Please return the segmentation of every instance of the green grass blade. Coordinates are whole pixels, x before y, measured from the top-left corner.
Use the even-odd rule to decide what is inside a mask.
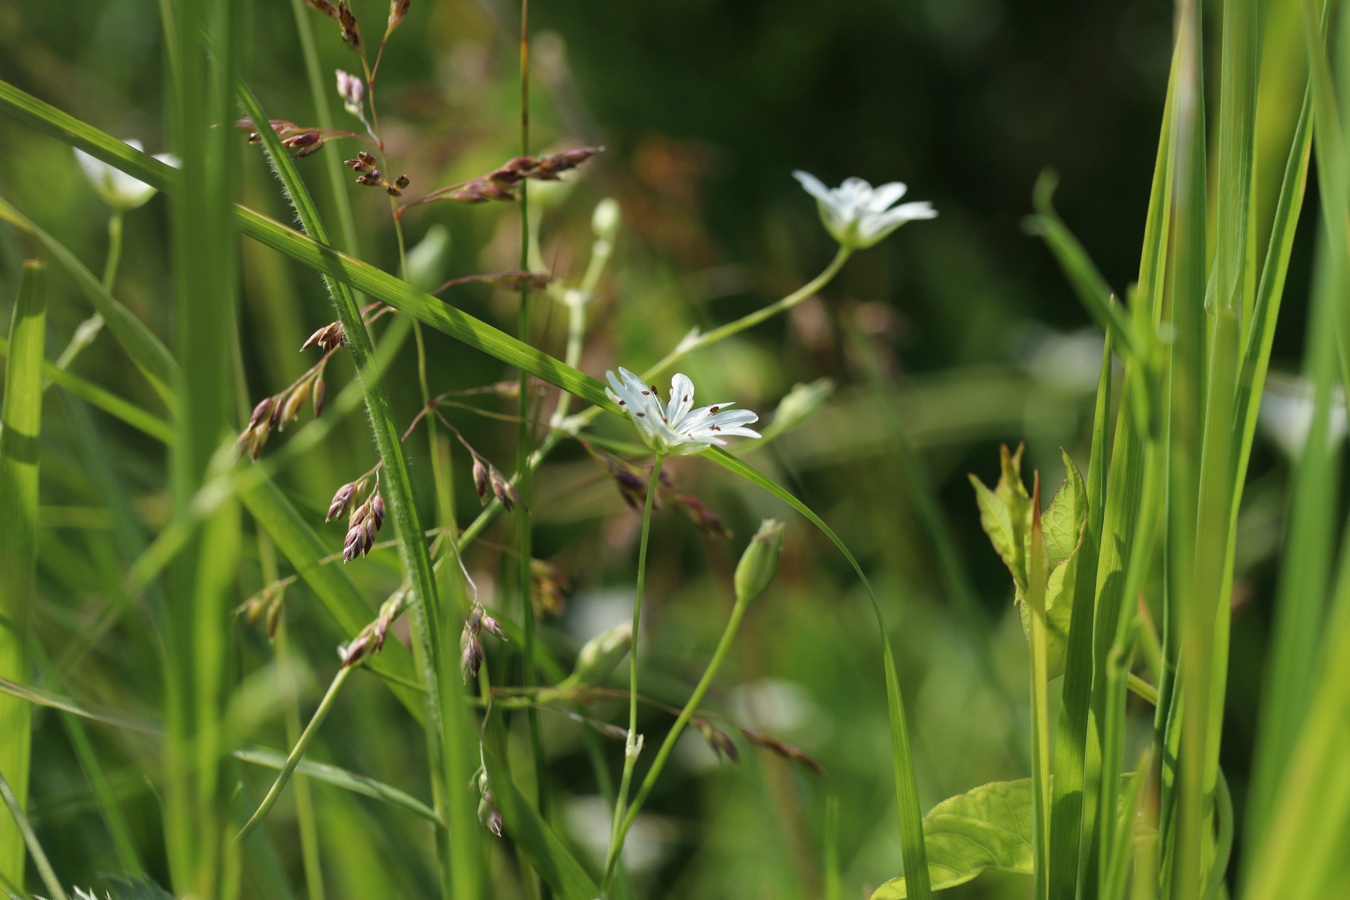
[[[1084,306],[1103,332],[1110,335],[1125,358],[1132,358],[1140,345],[1129,319],[1119,305],[1111,303],[1114,293],[1096,268],[1085,250],[1059,218],[1051,204],[1057,177],[1046,171],[1039,178],[1034,191],[1034,203],[1037,213],[1025,221],[1028,232],[1043,237]]]
[[[1042,524],[1040,479],[1037,471],[1032,496],[1031,530],[1028,551],[1028,589],[1025,601],[1030,611],[1030,684],[1032,719],[1032,797],[1033,819],[1032,838],[1033,860],[1033,897],[1049,899],[1049,843],[1050,805],[1049,734],[1046,605],[1046,579],[1048,575],[1046,540]]]
[[[15,833],[31,852],[35,866],[38,870],[46,888],[51,895],[50,900],[65,900],[66,895],[24,812],[22,803],[18,798],[2,771],[0,771],[0,799],[4,804],[16,826]],[[8,881],[22,890],[22,872],[17,879],[10,879],[6,873],[0,873]]]
[[[348,638],[354,637],[375,618],[376,612],[339,565],[322,563],[333,552],[271,480],[247,479],[240,488],[240,498],[259,525],[337,623]],[[411,655],[400,641],[387,641],[381,653],[364,664],[376,673],[387,676],[390,689],[419,722],[425,722],[426,700],[424,693],[409,686],[418,683],[418,675]]]
[[[595,900],[599,895],[599,889],[581,864],[567,849],[540,815],[515,785],[495,745],[497,741],[487,740],[484,745],[483,759],[493,793],[494,802],[502,816],[504,832],[514,841],[542,879],[565,900]]]
[[[896,672],[893,653],[879,601],[860,565],[844,543],[824,521],[791,493],[740,459],[719,448],[710,448],[703,455],[782,500],[813,523],[843,554],[868,592],[882,641],[886,680],[889,720],[891,732],[893,770],[900,830],[900,841],[909,897],[926,900],[931,894],[927,856],[924,841],[921,809],[902,696]]]
[[[9,334],[11,350],[5,369],[3,404],[0,408],[0,677],[26,683],[31,678],[28,642],[36,605],[36,574],[38,546],[39,445],[42,422],[41,364],[44,352],[46,312],[46,266],[39,260],[25,261]],[[10,781],[20,817],[26,804],[30,766],[32,723],[31,706],[9,698],[0,698],[0,770]],[[18,829],[0,829],[0,878],[22,887],[24,880],[25,841]]]
[[[594,404],[615,412],[600,382],[431,295],[415,289],[408,284],[245,207],[236,206],[236,226],[247,235],[314,270],[396,308],[462,342]],[[153,158],[139,153],[114,138],[0,80],[0,111],[71,144],[172,196],[179,188],[181,173]]]
[[[170,506],[174,520],[186,521],[200,487],[232,462],[227,422],[234,409],[232,341],[237,303],[238,244],[232,220],[238,145],[233,132],[220,126],[234,118],[232,91],[242,5],[201,0],[179,0],[166,39],[175,44],[182,64],[164,96],[172,124],[172,147],[182,162],[177,193],[169,198],[172,237],[174,350],[178,359],[176,437],[169,458]],[[213,899],[237,879],[238,858],[227,852],[230,784],[226,711],[231,687],[231,629],[241,529],[238,505],[231,498],[195,524],[168,569],[168,621],[162,622],[165,648],[165,775],[165,828],[170,872],[175,892]]]
[[[172,426],[136,405],[88,381],[44,360],[42,364],[42,377],[148,436],[164,444],[170,443],[173,438]],[[0,358],[9,357],[9,340],[0,336]]]
[[[449,828],[437,845],[444,892],[463,899],[480,894],[479,856],[473,842],[480,833],[476,826],[475,803],[467,786],[477,741],[470,736],[457,666],[443,652],[437,584],[424,536],[400,437],[402,429],[394,422],[381,377],[373,363],[374,347],[354,296],[344,281],[328,279],[330,292],[364,391],[373,434],[383,464],[382,485],[394,524],[404,570],[412,593],[411,611],[428,707],[427,734],[433,791],[438,811],[443,813]],[[260,128],[264,146],[301,223],[319,245],[329,246],[327,232],[293,162],[271,128]],[[257,100],[245,85],[239,84],[239,97],[249,115],[258,123],[269,120]]]
[[[132,363],[139,369],[169,409],[173,409],[173,384],[178,368],[166,347],[147,327],[110,294],[101,281],[60,242],[30,221],[4,199],[0,197],[0,218],[36,239],[57,263],[71,275],[82,292],[105,321],[106,328],[127,354]],[[9,87],[0,81],[0,94],[4,94]],[[123,145],[129,153],[138,154],[134,149]],[[150,157],[145,157],[158,165],[165,165]]]
[[[16,698],[26,703],[55,710],[115,728],[160,738],[164,736],[163,725],[154,719],[93,709],[66,696],[0,678],[0,694]],[[404,792],[381,781],[331,765],[303,760],[296,767],[296,772],[346,790],[405,809],[434,824],[440,824],[440,820],[429,806]],[[286,764],[287,755],[272,749],[254,746],[244,746],[233,751],[232,756],[242,761],[278,770]]]

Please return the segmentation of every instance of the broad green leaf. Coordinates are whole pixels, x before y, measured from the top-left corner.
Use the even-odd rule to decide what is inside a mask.
[[[986,870],[993,869],[1031,875],[1033,862],[1033,788],[1031,778],[990,783],[939,803],[923,818],[930,880],[935,891],[967,883]],[[871,900],[903,900],[908,897],[905,875],[885,883],[872,894]]]

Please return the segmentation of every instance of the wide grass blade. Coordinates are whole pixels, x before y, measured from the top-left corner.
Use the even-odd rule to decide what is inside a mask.
[[[28,647],[37,598],[36,573],[38,546],[39,445],[42,423],[41,365],[44,352],[46,312],[46,266],[41,260],[25,261],[9,333],[11,352],[5,369],[3,404],[0,408],[0,677],[28,683],[31,669]],[[0,699],[0,771],[9,779],[19,816],[27,803],[33,714],[30,705],[8,697]],[[0,878],[21,887],[24,881],[25,841],[18,828],[0,828]]]

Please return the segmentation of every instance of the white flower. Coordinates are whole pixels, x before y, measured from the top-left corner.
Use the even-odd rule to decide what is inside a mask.
[[[611,371],[606,373],[610,386],[607,393],[632,419],[645,444],[659,454],[688,455],[699,453],[711,445],[724,446],[726,436],[761,437],[758,433],[746,427],[758,420],[757,414],[748,410],[729,410],[730,402],[696,408],[691,407],[695,388],[690,379],[682,374],[673,375],[669,403],[663,403],[653,386],[648,386],[635,374],[621,367],[617,376]]]
[[[906,193],[906,184],[895,182],[874,188],[863,179],[849,178],[838,188],[829,189],[814,175],[797,170],[794,175],[808,193],[817,199],[821,218],[827,230],[842,245],[850,249],[863,249],[874,245],[907,221],[933,218],[938,214],[928,202],[912,202],[888,209]]]
[[[148,201],[156,192],[155,188],[112,166],[80,150],[75,148],[76,159],[94,187],[107,203],[115,208],[127,211],[138,208]],[[182,164],[173,154],[157,154],[154,158],[176,168]],[[127,140],[127,144],[139,152],[143,152],[143,148],[139,141]]]

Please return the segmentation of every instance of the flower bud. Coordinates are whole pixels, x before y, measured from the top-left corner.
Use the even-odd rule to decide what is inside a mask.
[[[574,671],[562,684],[570,687],[593,684],[602,680],[612,672],[628,653],[632,643],[631,623],[623,623],[593,638],[584,645],[579,653]]]
[[[604,198],[596,205],[592,218],[592,227],[594,235],[600,239],[612,241],[617,233],[621,220],[620,208],[618,202],[612,198]]]
[[[744,552],[737,566],[734,577],[734,584],[737,602],[746,602],[762,592],[772,579],[776,571],[781,553],[783,524],[773,519],[765,519]]]
[[[818,410],[834,391],[834,382],[828,378],[822,378],[808,384],[797,383],[781,400],[775,412],[770,429],[765,429],[775,433],[787,430],[800,424]]]

